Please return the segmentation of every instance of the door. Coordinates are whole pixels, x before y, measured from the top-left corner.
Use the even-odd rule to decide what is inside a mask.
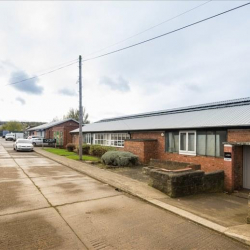
[[[250,189],[250,146],[244,146],[243,149],[243,188]]]

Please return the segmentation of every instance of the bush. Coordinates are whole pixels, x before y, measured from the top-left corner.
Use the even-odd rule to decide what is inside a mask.
[[[117,150],[113,147],[106,146],[96,145],[91,145],[90,147],[89,154],[95,156],[100,157],[107,152],[112,150],[113,151]]]
[[[83,144],[82,147],[82,153],[85,155],[89,155],[90,147],[91,146],[87,144]],[[79,154],[79,146],[77,145],[74,151],[75,153]]]
[[[69,143],[66,145],[66,149],[70,152],[73,152],[76,148],[76,147],[74,143]]]
[[[129,152],[115,151],[110,151],[108,152],[107,152],[101,157],[102,163],[106,164],[104,165],[121,166],[133,166],[138,164],[138,156],[135,155]]]

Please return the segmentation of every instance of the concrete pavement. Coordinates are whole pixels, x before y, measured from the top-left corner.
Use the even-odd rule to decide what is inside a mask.
[[[247,246],[226,237],[166,211],[120,191],[103,182],[99,181],[77,171],[70,169],[57,161],[45,158],[36,153],[22,152],[15,153],[11,148],[13,143],[2,143],[4,147],[0,145],[0,170],[0,249],[248,249]],[[147,194],[159,198],[163,198],[162,193],[152,191]],[[138,189],[139,195],[143,193],[144,185]]]
[[[201,225],[243,242],[248,245],[250,245],[250,225],[246,224],[247,208],[247,201],[234,196],[230,198],[224,194],[220,195],[207,195],[206,201],[204,206],[204,198],[199,204],[199,195],[193,197],[197,203],[193,206],[187,206],[185,200],[190,200],[190,197],[185,199],[185,198],[177,199],[172,199],[163,193],[151,187],[146,184],[118,174],[103,170],[81,162],[74,161],[58,155],[53,154],[36,147],[36,151],[40,154],[50,158],[69,167],[110,185],[132,195],[140,198],[148,202],[161,208],[176,214]],[[211,205],[212,208],[209,211],[207,206]],[[207,208],[208,212],[204,213]],[[220,209],[213,209],[216,207]],[[231,217],[229,218],[229,212]]]

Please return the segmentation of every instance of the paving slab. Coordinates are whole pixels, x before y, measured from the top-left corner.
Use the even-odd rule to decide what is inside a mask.
[[[52,208],[45,209],[18,214],[5,216],[0,216],[0,250],[21,249],[30,250],[37,249],[58,249],[62,250],[87,249],[81,241],[77,237],[68,226],[58,213]]]
[[[82,177],[82,174],[77,173],[77,172],[66,167],[61,165],[56,165],[58,166],[49,165],[51,166],[22,166],[22,167],[26,174],[30,177],[38,177],[49,176],[47,177],[56,176],[75,175],[81,175]]]
[[[169,198],[157,199],[161,201],[176,207],[180,208],[207,219],[226,227],[234,226],[244,224],[246,223],[247,211],[247,200],[245,199],[222,193],[215,193],[211,194],[200,194],[184,197],[173,199]]]
[[[73,176],[51,177],[31,178],[34,182],[39,188],[44,195],[54,207],[55,206],[75,202],[83,201],[102,198],[121,194],[106,184],[97,181],[82,174],[78,174]]]
[[[22,170],[18,167],[0,167],[0,181],[5,180],[16,180],[24,178],[28,178],[27,177]]]
[[[0,181],[0,215],[15,213],[25,211],[47,207],[50,207],[46,200],[38,190],[31,181],[31,180],[27,178],[17,180],[5,180]]]
[[[122,195],[120,196],[107,198],[98,200],[83,202],[61,206],[57,208],[68,223],[82,240],[84,241],[88,248],[92,249],[96,246],[111,249],[151,249],[203,249],[207,250],[212,249],[247,249],[247,247],[219,234],[203,228],[196,224],[139,200],[129,196]]]
[[[12,159],[0,159],[0,167],[18,167],[17,163]]]
[[[32,159],[26,158],[28,159],[19,158],[15,158],[15,160],[20,167],[24,167],[37,166],[42,166],[40,167],[47,166],[60,166],[62,165],[52,160],[45,158],[36,158]]]

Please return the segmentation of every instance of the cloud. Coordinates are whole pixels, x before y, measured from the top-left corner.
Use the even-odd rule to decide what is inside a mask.
[[[32,79],[15,84],[11,85],[11,86],[20,91],[37,95],[41,95],[43,92],[43,87],[36,84],[39,80],[38,78],[34,78]],[[25,71],[19,70],[21,71],[16,71],[12,73],[10,79],[9,78],[9,83],[14,83],[29,78],[29,77]]]
[[[62,88],[64,89],[59,89],[58,92],[60,94],[70,96],[77,96],[77,94],[74,90],[67,88]]]
[[[111,89],[116,90],[123,92],[127,92],[131,90],[130,89],[129,82],[122,77],[120,76],[115,80],[112,79],[108,77],[105,76],[100,79],[100,84],[106,85],[110,87]]]
[[[17,97],[16,100],[17,101],[21,103],[23,106],[26,102],[23,98],[19,97]]]

